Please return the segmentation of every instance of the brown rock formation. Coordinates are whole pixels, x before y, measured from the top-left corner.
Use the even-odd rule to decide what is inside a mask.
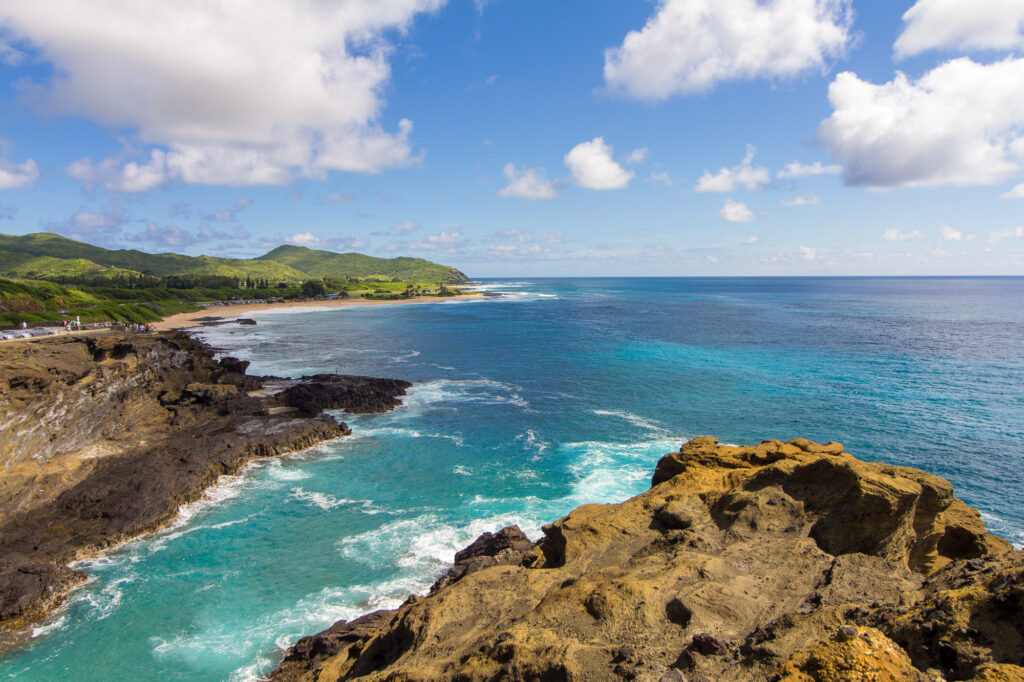
[[[651,490],[617,505],[585,505],[544,529],[544,537],[533,547],[483,536],[427,597],[412,597],[395,612],[380,612],[299,641],[270,679],[275,680],[603,680],[766,679],[807,680],[1021,679],[1024,636],[1021,608],[1024,554],[986,531],[977,512],[956,499],[948,482],[918,470],[858,461],[836,443],[767,441],[755,447],[728,447],[704,436],[659,461]],[[505,559],[464,571],[461,567],[490,554]],[[518,541],[515,528],[497,534]]]
[[[249,460],[302,449],[349,432],[348,428],[320,410],[331,408],[374,413],[393,408],[410,383],[392,380],[326,375],[301,380],[270,382],[244,374],[248,363],[227,357],[216,363],[211,349],[180,332],[151,336],[112,333],[94,337],[63,337],[0,346],[0,632],[13,633],[51,608],[85,576],[66,567],[68,563],[170,523],[181,505],[195,500],[221,475],[235,473]],[[271,386],[322,396],[315,405],[294,405]]]

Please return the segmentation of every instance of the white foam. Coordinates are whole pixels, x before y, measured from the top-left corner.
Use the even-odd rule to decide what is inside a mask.
[[[300,488],[293,488],[290,495],[294,499],[307,502],[324,510],[328,510],[343,506],[358,504],[367,501],[353,500],[342,498],[336,498],[330,494],[318,492],[308,492]]]
[[[453,473],[464,476],[472,476],[472,472],[466,467],[461,465],[455,465],[453,468]]]
[[[648,430],[654,433],[668,433],[668,431],[654,420],[640,416],[630,412],[621,410],[592,410],[593,414],[601,416],[613,416],[624,420],[634,425]]]
[[[66,624],[66,614],[62,614],[47,623],[42,624],[32,628],[30,636],[33,639],[47,634],[60,629]]]

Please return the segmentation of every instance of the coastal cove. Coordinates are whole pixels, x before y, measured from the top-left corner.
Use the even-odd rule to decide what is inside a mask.
[[[250,373],[294,377],[323,372],[394,377],[414,382],[401,408],[382,415],[343,415],[354,435],[296,454],[255,463],[212,489],[170,528],[80,565],[91,577],[28,645],[0,660],[0,676],[12,679],[254,679],[275,667],[282,648],[339,620],[398,605],[412,592],[423,593],[451,562],[453,553],[481,534],[516,522],[534,540],[541,527],[583,503],[618,502],[647,489],[657,459],[697,434],[713,433],[725,442],[755,443],[768,437],[841,441],[851,454],[919,468],[951,480],[959,497],[981,510],[990,530],[1020,547],[1024,542],[1024,315],[1022,278],[884,279],[689,279],[495,280],[479,286],[503,297],[408,306],[352,306],[336,310],[244,313],[258,325],[202,328],[197,335],[223,352],[251,362]]]

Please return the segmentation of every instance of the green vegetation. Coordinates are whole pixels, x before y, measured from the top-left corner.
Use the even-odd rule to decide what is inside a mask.
[[[277,300],[361,296],[372,299],[398,299],[418,295],[450,296],[459,293],[445,285],[468,281],[459,270],[416,258],[379,259],[359,254],[342,254],[285,245],[259,258],[250,260],[145,253],[133,250],[108,250],[46,233],[18,236],[0,235],[0,328],[21,323],[57,323],[78,316],[84,322],[111,320],[146,323],[174,313],[195,310],[199,303],[234,300]]]
[[[299,270],[312,277],[343,276],[364,279],[378,279],[384,281],[426,281],[452,283],[459,283],[468,281],[464,274],[453,268],[419,258],[403,257],[384,259],[353,253],[342,254],[303,247],[283,245],[256,259],[258,261],[274,261]]]

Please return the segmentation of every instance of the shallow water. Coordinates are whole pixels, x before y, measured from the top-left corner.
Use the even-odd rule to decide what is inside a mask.
[[[292,457],[257,462],[185,510],[174,528],[131,543],[106,557],[81,564],[92,578],[25,648],[0,661],[0,676],[22,679],[243,680],[270,671],[286,645],[337,620],[400,604],[409,592],[423,591],[445,568],[454,553],[482,532],[517,523],[533,538],[541,526],[584,502],[615,502],[646,489],[657,458],[696,434],[712,434],[725,442],[750,443],[773,437],[841,441],[858,456],[920,467],[953,480],[959,496],[981,509],[991,529],[1021,546],[1024,536],[1024,278],[932,279],[798,279],[527,280],[486,284],[504,298],[408,306],[387,306],[259,316],[256,327],[225,325],[202,332],[211,343],[253,363],[250,372],[293,376],[326,371],[405,378],[416,382],[402,409],[381,416],[343,416],[355,434]]]

